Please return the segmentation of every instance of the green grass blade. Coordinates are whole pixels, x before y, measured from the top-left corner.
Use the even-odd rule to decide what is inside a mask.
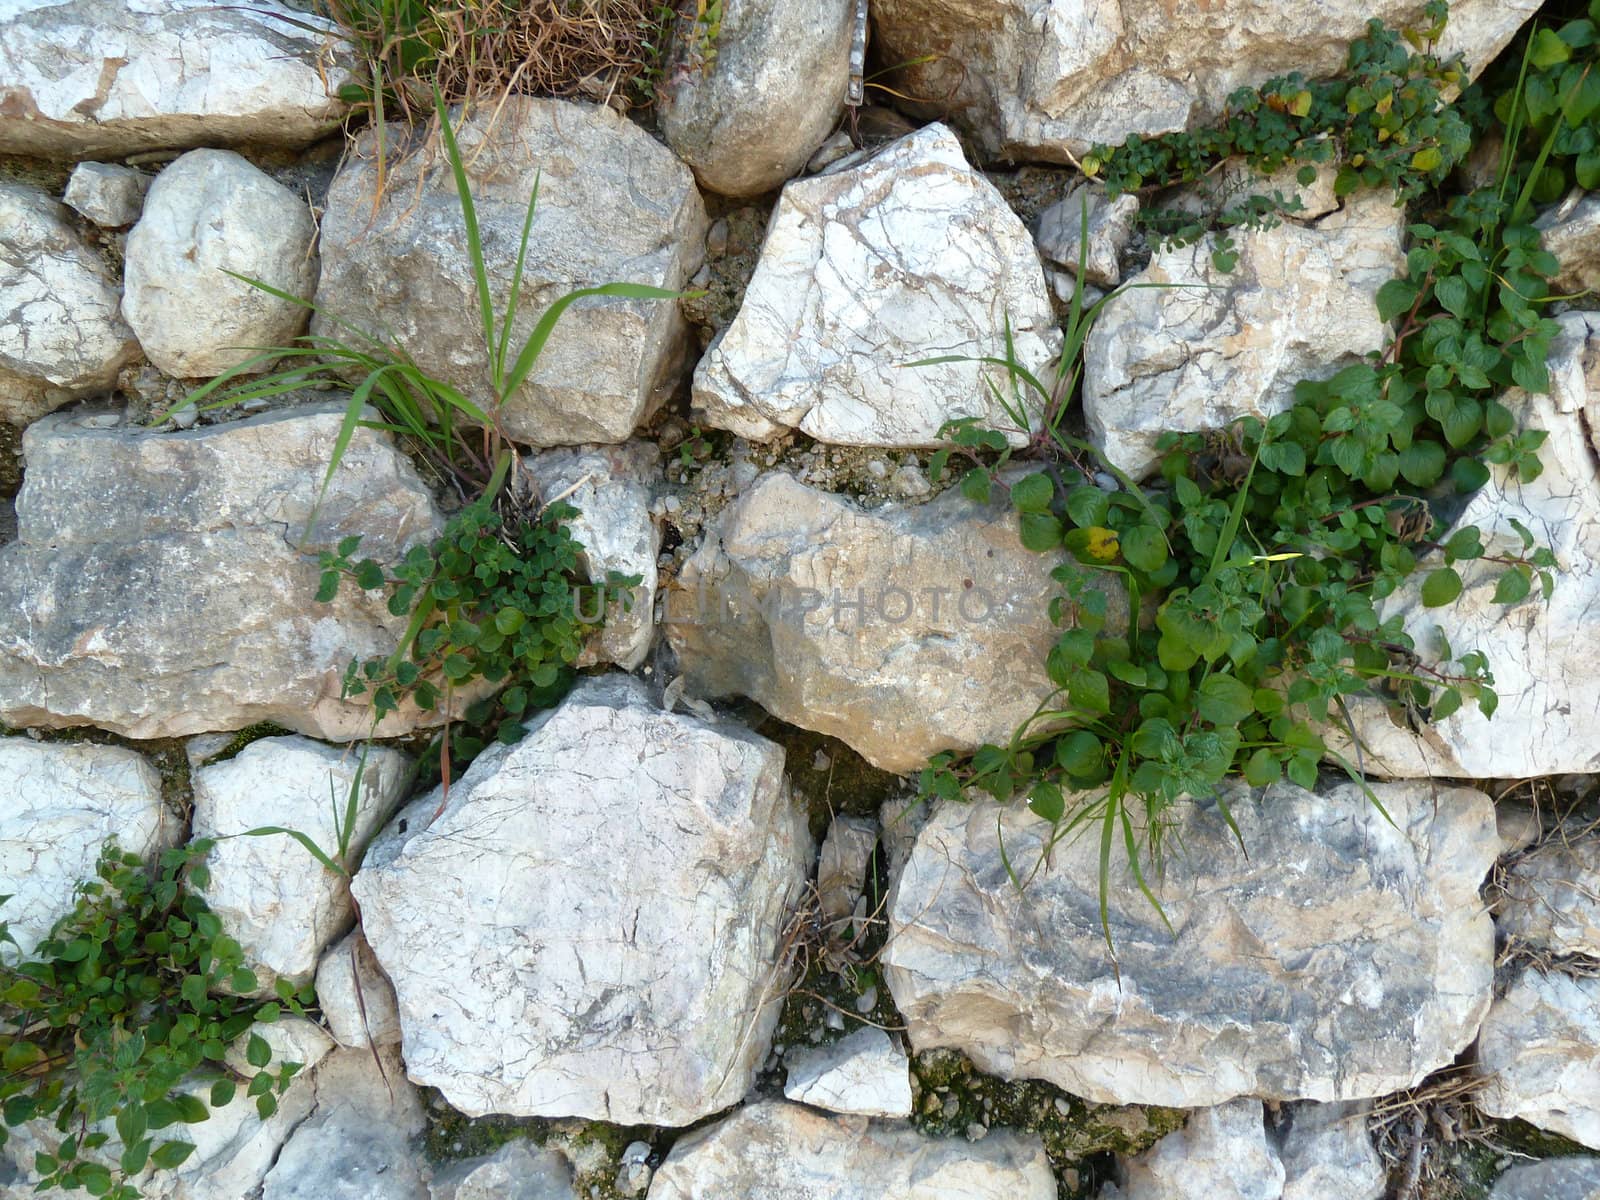
[[[342,876],[348,876],[348,872],[323,850],[319,845],[303,832],[279,826],[264,826],[244,831],[236,836],[252,837],[287,836],[298,842],[323,866],[330,871]]]
[[[570,292],[553,302],[542,315],[521,350],[511,370],[503,382],[502,396],[509,397],[515,393],[531,372],[561,316],[576,301],[589,297],[616,297],[646,300],[669,300],[678,298],[678,292],[653,286],[627,283],[609,283],[597,287],[583,288]]]
[[[542,173],[537,172],[527,207],[511,282],[506,310],[503,316],[498,344],[494,349],[493,372],[497,394],[504,395],[500,388],[500,384],[504,377],[505,359],[514,322],[520,299],[520,291],[525,267],[526,255],[537,204]]]
[[[456,183],[478,298],[481,323],[486,351],[492,354],[496,343],[494,332],[494,313],[477,215],[462,157],[450,122],[448,110],[441,91],[435,86],[435,107],[448,160]]]

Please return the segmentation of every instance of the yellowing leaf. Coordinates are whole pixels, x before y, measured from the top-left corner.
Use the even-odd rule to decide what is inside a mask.
[[[1086,530],[1088,537],[1085,553],[1100,561],[1109,562],[1116,559],[1120,550],[1118,538],[1115,531],[1099,526],[1093,526]]]

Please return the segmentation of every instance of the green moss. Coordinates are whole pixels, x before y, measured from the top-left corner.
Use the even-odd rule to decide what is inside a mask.
[[[292,731],[271,722],[259,722],[236,732],[222,748],[204,758],[201,765],[208,766],[234,758],[246,747],[256,741],[269,737],[292,736]]]
[[[1479,1141],[1462,1141],[1439,1151],[1444,1173],[1423,1189],[1421,1200],[1487,1200],[1496,1181],[1508,1166],[1521,1161],[1591,1155],[1590,1151],[1577,1143],[1540,1129],[1522,1120],[1487,1121],[1487,1145]]]
[[[20,490],[23,476],[23,462],[21,452],[22,430],[8,422],[0,421],[0,499],[8,500],[14,498]]]

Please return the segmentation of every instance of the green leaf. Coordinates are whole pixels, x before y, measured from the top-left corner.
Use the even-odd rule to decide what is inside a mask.
[[[1123,531],[1119,538],[1122,555],[1129,565],[1148,574],[1158,571],[1168,561],[1168,551],[1166,541],[1162,531],[1151,525],[1141,524]]]
[[[1542,70],[1570,60],[1572,48],[1551,28],[1540,28],[1534,37],[1528,52],[1530,65]]]
[[[1075,706],[1090,712],[1103,714],[1110,711],[1109,682],[1106,676],[1099,672],[1085,669],[1079,672],[1073,678],[1068,689],[1069,701]]]
[[[1417,440],[1400,453],[1400,474],[1409,482],[1419,487],[1427,487],[1437,482],[1442,475],[1446,464],[1446,451],[1436,442]]]
[[[991,489],[990,473],[984,468],[976,468],[967,472],[961,481],[960,488],[962,495],[972,502],[979,504],[989,504]]]
[[[1281,779],[1282,772],[1278,759],[1269,749],[1264,747],[1255,751],[1245,765],[1243,775],[1247,783],[1253,787],[1267,787]]]
[[[1099,738],[1087,730],[1076,730],[1066,734],[1057,740],[1055,751],[1057,765],[1070,776],[1085,777],[1095,775],[1102,769],[1104,762],[1104,749]]]
[[[151,1155],[151,1163],[157,1168],[167,1170],[175,1169],[186,1161],[194,1151],[194,1144],[186,1142],[168,1141],[161,1144]]]
[[[1217,726],[1235,726],[1253,713],[1255,708],[1251,689],[1231,675],[1213,674],[1206,679],[1199,688],[1195,701],[1196,710],[1203,719]]]
[[[1531,589],[1531,570],[1526,567],[1515,567],[1502,574],[1497,583],[1492,599],[1495,604],[1514,604],[1526,598]]]
[[[1424,581],[1421,590],[1421,599],[1424,606],[1432,608],[1449,604],[1459,597],[1463,588],[1461,577],[1452,567],[1442,567],[1430,572]]]
[[[1419,290],[1407,279],[1393,279],[1380,286],[1376,295],[1376,302],[1380,320],[1387,322],[1409,311],[1417,300]]]
[[[1019,515],[1020,539],[1023,546],[1031,551],[1043,553],[1060,548],[1062,542],[1063,528],[1060,521],[1053,516],[1042,513],[1024,512]]]
[[[250,1066],[258,1068],[265,1068],[270,1063],[271,1057],[270,1045],[257,1034],[252,1033],[249,1038],[246,1051],[246,1059]]]
[[[1435,296],[1441,305],[1458,317],[1465,317],[1472,300],[1471,290],[1466,281],[1461,276],[1451,275],[1439,279],[1435,285]]]
[[[213,1085],[210,1092],[210,1105],[213,1109],[227,1106],[235,1096],[237,1087],[236,1083],[232,1079],[224,1078],[216,1081]]]
[[[1019,512],[1033,514],[1047,514],[1054,495],[1054,484],[1048,475],[1037,472],[1018,481],[1011,487],[1011,498],[1013,505]]]
[[[172,1097],[172,1102],[175,1106],[181,1121],[188,1124],[200,1123],[209,1120],[210,1114],[205,1104],[198,1097],[185,1093],[175,1093]]]
[[[1028,806],[1036,815],[1053,824],[1059,822],[1065,814],[1065,800],[1060,788],[1050,782],[1041,780],[1032,787],[1029,796]]]

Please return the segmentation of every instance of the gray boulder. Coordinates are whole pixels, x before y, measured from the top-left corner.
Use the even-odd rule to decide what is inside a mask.
[[[490,1155],[454,1164],[439,1171],[432,1182],[432,1200],[578,1200],[572,1181],[572,1170],[564,1158],[553,1150],[536,1150],[523,1142],[511,1142]]]
[[[1451,1061],[1472,1040],[1490,1001],[1494,931],[1477,893],[1498,852],[1492,804],[1477,790],[1397,784],[1373,786],[1390,821],[1351,783],[1317,794],[1281,783],[1258,797],[1237,786],[1226,795],[1245,853],[1215,801],[1179,804],[1169,811],[1164,874],[1146,873],[1172,930],[1137,886],[1119,845],[1113,853],[1107,900],[1114,959],[1100,924],[1098,835],[1063,839],[1042,859],[1053,827],[1020,806],[942,805],[920,831],[891,891],[885,974],[914,1049],[959,1048],[991,1074],[1044,1079],[1095,1102],[1208,1106],[1239,1097],[1333,1101],[1378,1096],[1405,1089]],[[1012,871],[1030,881],[1018,889]]]
[[[469,171],[496,313],[504,314],[530,194],[538,180],[538,198],[512,344],[520,347],[547,306],[572,289],[617,281],[680,289],[701,265],[707,218],[691,172],[646,132],[606,107],[512,96],[504,105],[486,106],[456,130]],[[315,299],[328,316],[313,319],[314,334],[342,336],[333,316],[376,334],[387,329],[421,368],[488,405],[487,364],[471,259],[451,172],[440,151],[411,144],[390,145],[381,197],[375,132],[360,137],[331,186],[321,227],[322,274]],[[500,418],[511,437],[537,445],[623,441],[677,382],[686,348],[687,325],[673,302],[608,299],[578,304],[563,317],[530,378],[502,408]]]
[[[1482,1111],[1497,1118],[1519,1118],[1600,1151],[1600,977],[1582,978],[1528,967],[1516,977],[1504,997],[1496,1000],[1483,1023],[1475,1068],[1485,1081],[1473,1100]]]
[[[105,228],[123,228],[138,220],[152,177],[134,168],[111,163],[81,162],[74,167],[63,195],[63,202],[95,225]]]
[[[1496,911],[1496,924],[1502,934],[1530,947],[1558,955],[1583,954],[1600,960],[1600,837],[1593,834],[1568,840],[1559,836],[1518,859],[1507,869],[1503,886],[1504,897]]]
[[[702,187],[729,196],[752,196],[771,190],[798,173],[838,120],[846,101],[854,0],[816,0],[801,5],[780,0],[745,0],[725,6],[713,49],[709,52],[699,44],[692,22],[673,48],[674,69],[660,92],[660,127],[670,147],[693,168]]]
[[[1499,1178],[1488,1200],[1600,1200],[1600,1158],[1571,1157],[1514,1165]]]
[[[334,24],[278,0],[259,0],[248,7],[216,5],[206,0],[151,0],[133,5],[115,0],[13,0],[0,10],[0,153],[79,159],[153,149],[248,143],[259,146],[301,147],[336,129],[348,108],[335,98],[340,87],[354,80],[350,51],[334,37]]]
[[[364,736],[371,728],[370,707],[360,698],[341,700],[342,675],[351,659],[391,653],[405,625],[382,601],[345,587],[333,604],[317,605],[318,553],[348,535],[362,534],[361,552],[391,562],[416,542],[436,536],[443,523],[416,471],[386,433],[357,429],[321,503],[314,532],[306,536],[343,418],[342,406],[306,407],[170,435],[116,426],[114,417],[46,418],[27,429],[23,443],[28,471],[17,503],[18,537],[0,549],[0,721],[53,728],[91,724],[134,738],[174,737],[271,721],[313,736],[338,740]],[[399,733],[440,718],[436,714],[404,711],[386,719],[379,734]]]
[[[138,345],[119,313],[121,288],[112,269],[72,225],[65,209],[40,190],[21,183],[0,181],[0,419],[21,426],[73,399],[109,390],[122,366],[138,355]]]
[[[141,217],[127,237],[123,311],[147,356],[160,369],[176,377],[215,376],[248,360],[260,348],[287,345],[306,327],[308,310],[227,274],[244,275],[304,301],[312,298],[317,277],[316,228],[306,202],[231,150],[194,150],[175,160],[151,184]]]

